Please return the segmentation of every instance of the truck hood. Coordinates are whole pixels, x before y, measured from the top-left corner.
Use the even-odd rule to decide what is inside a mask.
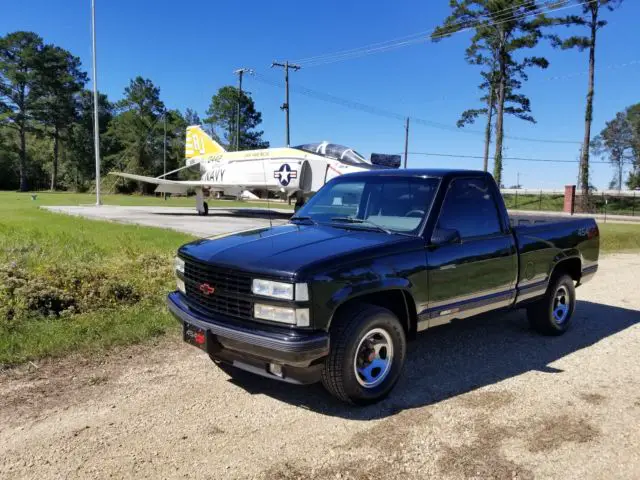
[[[284,277],[297,278],[303,271],[307,272],[320,264],[329,264],[339,261],[354,260],[380,254],[385,250],[405,249],[412,244],[422,245],[420,238],[359,229],[350,229],[319,225],[288,225],[240,232],[213,239],[203,239],[187,244],[180,248],[179,253],[210,264],[275,277]]]

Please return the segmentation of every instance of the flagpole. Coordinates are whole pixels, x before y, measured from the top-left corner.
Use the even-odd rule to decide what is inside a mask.
[[[96,44],[95,10],[95,0],[91,0],[91,7],[92,29],[92,54],[93,64],[92,68],[93,82],[94,118],[94,142],[95,158],[96,180],[96,204],[97,206],[101,205],[100,184],[101,180],[100,171],[100,154],[99,131],[99,107],[98,98],[97,75]]]

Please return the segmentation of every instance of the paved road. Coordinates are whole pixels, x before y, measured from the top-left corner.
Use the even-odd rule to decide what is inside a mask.
[[[94,359],[72,358],[0,373],[0,479],[162,478],[355,479],[477,478],[640,479],[640,312],[636,273],[640,268],[640,255],[620,255],[605,257],[595,280],[578,289],[579,299],[574,326],[564,337],[545,338],[529,331],[522,311],[469,320],[425,332],[409,349],[405,373],[391,396],[379,405],[357,409],[339,404],[318,386],[297,387],[237,372],[232,377],[211,363],[206,355],[181,343],[177,334],[154,345],[133,347]]]
[[[173,229],[194,235],[198,237],[206,237],[254,228],[268,226],[270,216],[274,225],[284,223],[292,212],[282,209],[271,209],[271,214],[267,209],[253,208],[240,208],[236,209],[216,208],[211,208],[207,217],[198,216],[194,208],[186,207],[125,206],[110,206],[104,205],[99,207],[93,206],[54,206],[42,207],[51,211],[97,219]]]

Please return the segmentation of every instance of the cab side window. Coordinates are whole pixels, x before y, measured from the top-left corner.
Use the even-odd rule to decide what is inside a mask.
[[[463,178],[452,181],[448,190],[442,207],[437,227],[444,229],[455,229],[460,233],[461,239],[484,236],[500,233],[501,229],[498,210],[487,181],[479,178]]]

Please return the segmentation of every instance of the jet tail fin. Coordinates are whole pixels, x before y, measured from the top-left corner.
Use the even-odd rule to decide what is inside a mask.
[[[222,153],[226,151],[222,146],[213,139],[198,125],[186,127],[185,157],[188,159],[204,155],[208,155]]]

